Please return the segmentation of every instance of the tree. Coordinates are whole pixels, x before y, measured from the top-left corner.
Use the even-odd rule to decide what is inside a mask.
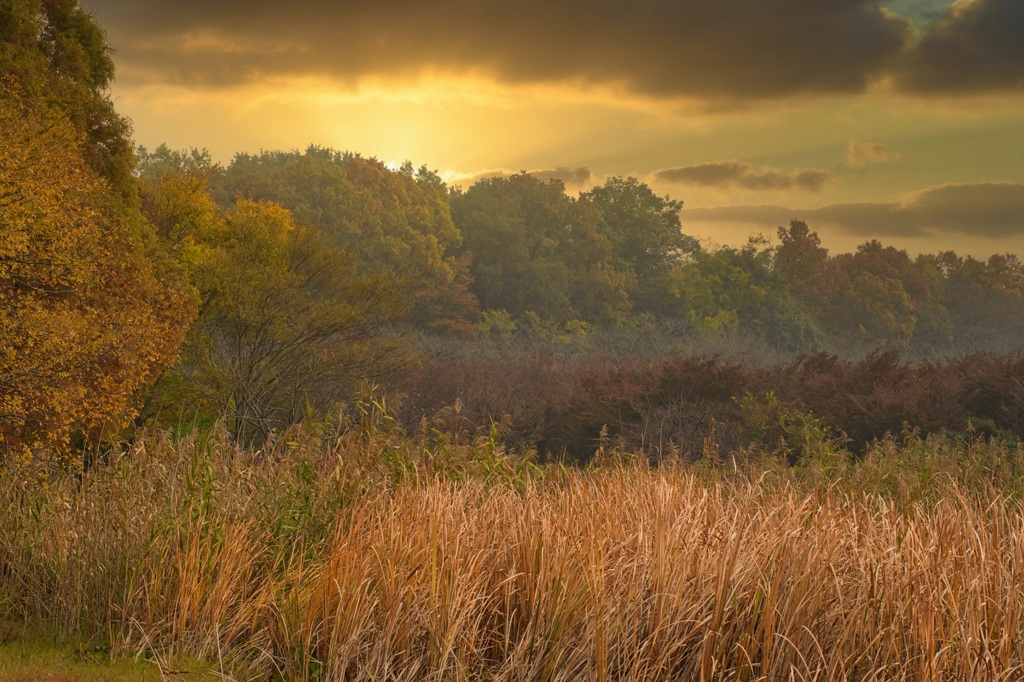
[[[462,234],[465,253],[471,254],[474,289],[483,310],[503,310],[519,318],[527,311],[532,311],[544,319],[563,322],[573,317],[570,287],[571,271],[564,257],[563,246],[571,205],[560,182],[546,183],[524,173],[506,178],[491,178],[480,181],[463,194],[452,196],[452,210],[455,222]]]
[[[311,409],[323,411],[350,396],[355,380],[381,373],[397,359],[402,341],[388,332],[388,325],[406,312],[400,290],[392,278],[356,274],[352,259],[315,229],[295,226],[288,211],[274,203],[240,200],[228,214],[223,241],[209,250],[199,268],[198,279],[203,301],[199,322],[191,333],[183,369],[194,392],[217,407],[227,417],[234,436],[242,442],[260,441],[272,430],[296,422]]]
[[[823,315],[824,324],[840,341],[866,347],[910,348],[919,329],[924,333],[919,338],[933,337],[944,332],[948,337],[948,320],[944,321],[945,310],[937,291],[929,283],[928,276],[916,266],[905,251],[883,246],[876,239],[862,244],[854,254],[842,254],[832,260],[834,283],[830,289],[831,298]]]
[[[130,123],[116,112],[108,94],[108,87],[114,76],[114,67],[104,32],[76,0],[4,0],[0,5],[0,72],[13,80],[17,90],[8,89],[5,96],[17,97],[26,103],[45,103],[48,107],[60,110],[83,137],[80,152],[89,167],[110,184],[115,196],[131,202],[134,196],[133,159]]]
[[[645,184],[634,178],[613,177],[602,186],[595,188],[583,195],[599,209],[604,223],[604,233],[611,243],[613,253],[621,268],[629,272],[636,279],[636,290],[632,294],[634,304],[639,311],[660,314],[665,312],[664,305],[671,297],[671,271],[685,256],[700,250],[696,240],[682,233],[679,215],[682,203],[667,196],[659,197]]]
[[[964,351],[1013,352],[1024,348],[1024,264],[1016,254],[997,254],[984,261],[969,256],[961,257],[948,250],[930,259],[941,275],[941,289],[949,312],[956,349]]]
[[[414,303],[409,308],[409,321],[426,328],[457,328],[474,319],[478,312],[472,297],[466,295],[469,279],[465,263],[456,257],[462,239],[451,218],[446,188],[437,176],[422,168],[415,173],[410,163],[395,172],[379,161],[311,145],[305,152],[264,152],[258,156],[238,155],[226,170],[212,182],[215,197],[222,206],[230,206],[238,197],[275,201],[290,211],[298,224],[319,227],[337,247],[353,255],[353,265],[359,274],[399,278],[405,295]]]
[[[789,228],[778,227],[779,246],[775,249],[772,267],[773,271],[786,283],[791,293],[807,310],[820,315],[829,296],[828,285],[828,275],[829,261],[828,250],[820,246],[820,240],[817,234],[809,229],[805,222],[792,219]]]
[[[164,144],[151,153],[141,146],[137,150],[137,179],[140,208],[161,242],[169,252],[180,253],[209,238],[207,234],[219,220],[219,211],[209,192],[210,180],[219,170],[205,150],[173,151]]]
[[[85,143],[65,116],[54,110],[26,104],[23,97],[0,92],[0,129],[4,131],[4,144],[0,146],[0,454],[23,457],[34,452],[67,452],[73,437],[96,437],[119,426],[131,413],[137,392],[175,360],[193,309],[187,290],[173,277],[160,278],[159,263],[147,254],[144,228],[84,159]]]
[[[635,277],[614,259],[613,246],[607,235],[599,206],[589,198],[573,199],[566,195],[562,183],[556,180],[545,182],[525,172],[510,177],[483,179],[466,192],[452,195],[452,215],[463,236],[464,254],[470,256],[475,291],[483,308],[490,310],[503,310],[522,320],[530,312],[541,321],[561,325],[576,319],[607,325],[623,324],[630,311],[629,290],[635,285]]]
[[[910,259],[906,252],[871,241],[861,245],[855,253],[829,257],[827,250],[821,247],[819,238],[803,221],[793,220],[788,228],[779,227],[780,245],[775,249],[773,269],[787,284],[792,295],[836,343],[858,347],[888,347],[933,352],[948,348],[951,341],[951,328],[942,290],[940,268],[929,258]]]
[[[695,307],[694,311],[705,326],[719,324],[724,320],[733,320],[736,328],[776,349],[788,352],[806,352],[818,346],[825,339],[813,319],[795,300],[785,282],[771,267],[776,253],[765,245],[764,240],[752,239],[742,248],[723,247],[715,251],[701,251],[695,254],[691,263],[683,268],[696,270],[697,275],[693,278],[709,291],[704,308]]]

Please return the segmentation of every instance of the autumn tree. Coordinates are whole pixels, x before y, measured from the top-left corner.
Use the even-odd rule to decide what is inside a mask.
[[[141,210],[165,248],[172,253],[185,251],[208,238],[208,234],[219,219],[219,209],[210,194],[209,186],[211,178],[221,169],[213,163],[208,152],[195,149],[184,151],[171,150],[164,144],[151,152],[140,146],[137,150],[137,183]]]
[[[290,211],[299,225],[317,226],[335,245],[353,256],[353,266],[360,275],[398,278],[405,296],[411,301],[407,320],[427,329],[463,330],[477,317],[476,301],[468,294],[469,276],[466,260],[456,257],[462,238],[452,222],[446,188],[438,176],[423,168],[415,171],[410,163],[395,171],[377,160],[313,146],[302,152],[265,152],[256,156],[239,154],[213,184],[214,195],[222,206],[229,206],[238,198],[275,201]]]
[[[90,146],[65,116],[56,110],[27,104],[20,91],[10,96],[0,96],[0,129],[5,137],[0,149],[0,450],[6,457],[67,450],[73,436],[95,436],[118,427],[132,411],[136,394],[158,372],[175,361],[192,309],[189,294],[173,277],[161,277],[159,261],[148,253],[146,227],[111,191],[107,182],[85,161]]]
[[[389,332],[389,325],[406,312],[397,283],[391,278],[357,274],[353,260],[317,229],[295,226],[288,211],[274,203],[240,200],[226,216],[221,242],[211,244],[198,268],[197,277],[203,300],[199,320],[191,333],[182,370],[195,397],[209,402],[226,416],[234,437],[243,442],[261,441],[272,429],[288,426],[312,410],[323,411],[350,397],[356,381],[380,373],[400,357],[401,340]]]
[[[8,89],[5,97],[15,97],[36,107],[40,103],[63,112],[72,126],[82,137],[79,154],[90,168],[109,183],[116,197],[131,201],[134,193],[134,182],[132,177],[133,155],[129,121],[116,112],[108,92],[114,73],[111,51],[101,28],[76,0],[4,0],[0,5],[0,73],[13,81],[17,89]]]

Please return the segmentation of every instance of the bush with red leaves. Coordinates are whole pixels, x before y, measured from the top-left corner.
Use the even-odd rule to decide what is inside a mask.
[[[465,428],[484,428],[508,415],[511,426],[505,435],[507,446],[517,449],[535,448],[540,455],[585,462],[595,451],[602,432],[631,449],[643,449],[653,456],[674,451],[693,458],[699,455],[711,436],[723,452],[749,445],[746,417],[737,400],[745,395],[763,396],[772,391],[784,407],[810,414],[843,438],[852,452],[862,452],[871,441],[917,429],[921,434],[975,430],[981,434],[1024,438],[1024,356],[976,354],[945,361],[906,362],[897,352],[876,353],[855,361],[820,352],[786,363],[762,366],[744,357],[692,356],[614,358],[599,356],[563,358],[536,350],[527,352],[483,353],[429,361],[399,379],[392,388],[403,395],[401,418],[411,428],[460,400],[459,418]]]

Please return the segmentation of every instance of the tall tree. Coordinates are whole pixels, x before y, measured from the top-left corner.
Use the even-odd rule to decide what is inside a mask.
[[[812,318],[795,299],[786,283],[771,266],[775,257],[774,249],[767,248],[763,240],[751,239],[747,245],[741,248],[724,247],[714,251],[700,251],[685,269],[694,269],[698,274],[693,279],[708,289],[710,306],[694,310],[703,316],[704,323],[733,320],[736,328],[772,347],[787,352],[805,352],[813,349],[823,341],[824,337]]]
[[[66,451],[74,435],[95,435],[118,426],[131,413],[135,393],[175,360],[192,311],[189,293],[172,277],[157,277],[157,263],[147,256],[139,224],[84,158],[88,146],[72,124],[57,110],[25,104],[20,96],[0,96],[0,125],[5,141],[0,147],[0,452],[21,457],[36,451]]]
[[[394,171],[379,161],[312,146],[304,152],[266,152],[256,156],[238,155],[222,175],[213,181],[214,195],[226,207],[239,198],[276,201],[291,212],[297,224],[318,226],[339,247],[354,256],[353,265],[361,275],[398,277],[406,296],[414,303],[409,309],[410,321],[426,327],[459,327],[458,320],[471,320],[477,312],[472,298],[464,294],[469,282],[465,262],[455,258],[462,239],[451,218],[446,188],[439,178],[425,169],[414,172],[410,163]]]
[[[114,75],[111,51],[103,31],[91,16],[80,7],[77,0],[3,0],[0,4],[0,72],[14,81],[18,89],[8,91],[6,96],[16,96],[27,102],[42,102],[63,112],[76,130],[84,136],[81,154],[91,168],[109,182],[117,196],[130,201],[134,195],[133,158],[130,122],[115,111],[108,90]]]
[[[242,200],[227,215],[223,241],[207,251],[197,274],[204,302],[198,323],[192,332],[183,368],[192,390],[227,416],[234,436],[244,442],[259,441],[275,428],[284,427],[305,415],[309,409],[325,410],[350,396],[355,381],[381,372],[398,357],[401,341],[387,332],[389,324],[406,312],[394,279],[357,274],[351,258],[323,237],[319,230],[295,226],[288,211],[273,203]]]
[[[614,258],[635,277],[637,283],[633,298],[638,311],[658,314],[665,312],[664,305],[671,297],[673,268],[687,255],[700,250],[696,239],[683,234],[679,217],[682,202],[674,200],[667,196],[658,196],[645,184],[634,178],[614,177],[583,195],[599,209],[605,225],[604,231],[611,243]]]
[[[475,290],[484,309],[507,311],[517,318],[532,312],[544,321],[561,324],[577,319],[612,325],[622,323],[631,310],[629,292],[635,284],[635,276],[614,257],[614,245],[608,236],[599,206],[587,196],[576,200],[566,195],[562,183],[556,180],[545,182],[525,172],[509,177],[483,179],[466,192],[452,195],[452,212],[456,225],[463,234],[465,254],[470,257]]]
[[[829,261],[828,250],[822,247],[818,235],[810,229],[804,221],[792,220],[789,227],[778,227],[778,236],[780,243],[774,253],[773,270],[787,285],[791,293],[807,310],[819,315],[827,303],[829,295]]]
[[[1016,254],[997,254],[984,261],[969,256],[961,257],[950,251],[939,253],[932,259],[942,276],[942,290],[949,311],[955,347],[965,351],[1011,352],[1024,348],[1024,264]]]
[[[571,271],[565,260],[562,247],[572,205],[559,182],[546,183],[525,173],[506,178],[491,178],[480,181],[463,194],[458,194],[451,199],[455,221],[462,233],[464,247],[472,257],[474,289],[484,310],[504,310],[517,317],[530,310],[544,319],[563,322],[573,317],[570,288]]]

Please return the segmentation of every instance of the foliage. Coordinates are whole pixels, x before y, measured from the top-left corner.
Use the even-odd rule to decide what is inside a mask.
[[[969,427],[989,438],[1024,439],[1024,359],[1019,355],[1001,356],[977,354],[941,361],[908,361],[893,350],[854,360],[827,353],[759,360],[746,355],[719,356],[688,352],[683,347],[663,356],[624,351],[618,356],[598,351],[599,334],[593,334],[572,346],[538,346],[515,341],[493,346],[490,352],[449,352],[404,371],[392,387],[406,396],[400,412],[403,423],[412,424],[460,398],[466,420],[480,426],[507,415],[512,419],[505,441],[512,448],[536,448],[541,455],[585,461],[591,456],[601,431],[630,448],[641,448],[660,457],[673,452],[688,458],[699,457],[711,435],[722,450],[735,450],[756,443],[777,450],[781,440],[836,442],[860,456],[875,442],[916,430],[921,434],[964,433]],[[772,394],[775,410],[744,411],[742,399],[760,400]],[[763,443],[751,433],[766,430],[770,421],[773,427]],[[827,430],[820,439],[809,431],[797,433],[805,426]]]
[[[90,168],[109,183],[115,195],[130,202],[134,196],[133,161],[130,122],[116,112],[107,90],[114,74],[111,52],[102,29],[76,0],[6,0],[0,4],[0,73],[13,80],[16,89],[5,89],[4,98],[14,98],[34,106],[41,102],[49,108],[59,110],[82,137],[80,154]]]
[[[698,251],[690,262],[679,269],[693,272],[682,274],[686,282],[692,282],[687,293],[691,300],[691,315],[710,330],[743,329],[746,334],[760,339],[769,347],[788,352],[804,352],[820,347],[824,338],[816,323],[791,294],[784,281],[772,268],[773,250],[756,240],[752,239],[745,247],[738,249],[723,247],[715,251]],[[687,288],[685,283],[679,288]]]
[[[544,321],[560,325],[577,318],[611,326],[624,322],[631,308],[630,294],[636,279],[615,260],[612,244],[596,204],[588,198],[574,199],[567,196],[561,183],[555,179],[547,183],[524,173],[505,178],[490,178],[480,181],[464,193],[456,193],[451,197],[453,219],[463,235],[465,253],[472,256],[473,288],[484,309],[504,309],[516,319],[522,319],[531,312]]]
[[[586,195],[600,213],[616,264],[623,268],[636,282],[633,300],[637,311],[659,314],[670,286],[669,279],[673,268],[684,255],[700,250],[696,240],[682,233],[679,216],[682,203],[667,196],[659,197],[645,184],[634,178],[611,177],[604,185],[592,189]]]
[[[222,231],[220,213],[209,193],[209,182],[219,170],[207,152],[193,149],[186,152],[170,150],[165,144],[150,153],[143,147],[137,148],[137,181],[140,207],[162,244],[181,260],[188,262],[189,257],[186,252],[217,238],[218,231]]]
[[[176,360],[186,326],[194,311],[192,300],[174,277],[162,277],[161,264],[148,256],[144,229],[82,158],[81,137],[62,114],[21,103],[21,98],[0,96],[0,125],[6,140],[0,151],[0,410],[0,455],[24,457],[34,452],[66,451],[72,436],[93,440],[118,428],[131,413],[136,393]]]
[[[379,374],[394,358],[402,342],[387,333],[387,324],[405,312],[397,288],[390,279],[355,274],[351,259],[315,230],[295,226],[288,211],[273,203],[241,201],[227,214],[222,242],[210,245],[197,272],[203,309],[186,350],[185,372],[199,396],[216,404],[221,414],[228,415],[232,434],[243,442],[262,441],[273,428],[284,429],[312,409],[323,411],[347,397],[361,378]]]
[[[941,288],[951,320],[956,347],[977,351],[985,350],[999,354],[1018,349],[1024,336],[1024,265],[1017,254],[997,254],[984,261],[968,256],[960,257],[952,252],[943,252],[935,256],[926,258],[925,262],[935,267],[941,275]]]
[[[934,353],[948,350],[953,342],[955,330],[946,306],[941,271],[928,256],[912,261],[906,252],[871,241],[860,246],[855,253],[829,257],[817,236],[803,222],[794,220],[788,228],[779,228],[780,245],[775,256],[775,269],[788,285],[793,295],[830,337],[845,346],[869,350],[883,348],[914,349],[919,352]]]
[[[812,414],[781,403],[773,391],[769,391],[761,398],[748,392],[737,401],[744,414],[745,430],[750,446],[783,456],[790,466],[814,460],[820,462],[828,456],[843,458],[847,453],[841,448],[841,439],[835,437],[828,426]]]
[[[414,303],[408,309],[409,320],[427,328],[468,333],[477,314],[477,304],[467,291],[469,285],[468,264],[454,255],[463,238],[452,222],[446,188],[437,176],[424,167],[414,172],[410,163],[396,171],[388,169],[381,161],[313,146],[302,152],[265,152],[257,156],[241,154],[212,182],[214,195],[225,208],[239,198],[275,201],[290,211],[298,225],[319,228],[338,247],[352,255],[357,274],[397,278],[405,297]]]

